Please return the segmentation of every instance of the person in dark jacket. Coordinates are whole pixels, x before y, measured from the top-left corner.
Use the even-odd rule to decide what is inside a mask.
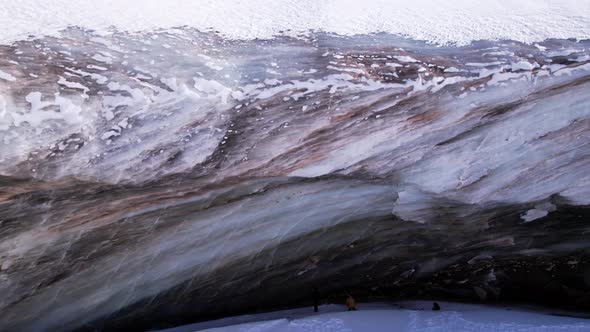
[[[318,312],[319,310],[320,299],[320,295],[319,291],[317,287],[313,287],[313,294],[314,312]]]

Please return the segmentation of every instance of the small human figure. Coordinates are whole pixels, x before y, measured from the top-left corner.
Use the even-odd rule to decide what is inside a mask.
[[[345,303],[348,309],[348,311],[355,311],[357,310],[356,306],[356,302],[354,298],[349,294],[347,294],[348,296]]]
[[[317,287],[313,287],[313,293],[312,291],[314,307],[314,312],[318,312],[319,311],[320,297],[319,289]]]
[[[438,303],[437,302],[433,302],[432,310],[435,311],[439,311],[441,309]]]

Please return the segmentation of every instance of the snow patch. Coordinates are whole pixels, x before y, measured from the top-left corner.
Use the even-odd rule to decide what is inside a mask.
[[[535,220],[542,218],[546,216],[551,212],[556,210],[556,206],[551,203],[542,203],[544,204],[539,204],[535,206],[536,207],[527,211],[522,215],[521,216],[521,220],[526,223]]]
[[[8,81],[16,81],[16,78],[10,74],[2,71],[0,69],[0,79]]]
[[[490,39],[494,40],[509,39],[530,43],[552,38],[590,38],[590,0],[563,0],[541,1],[530,0],[512,1],[494,0],[482,1],[460,0],[449,1],[437,0],[366,0],[361,2],[352,0],[254,0],[237,2],[231,0],[209,1],[171,0],[143,0],[140,5],[134,0],[104,1],[80,0],[32,0],[24,1],[0,0],[0,42],[7,43],[28,38],[28,36],[54,35],[71,25],[95,30],[101,34],[109,34],[113,28],[124,31],[142,31],[183,26],[193,27],[205,31],[212,28],[227,37],[237,39],[271,38],[286,30],[295,36],[312,30],[347,35],[387,32],[443,44],[451,43],[467,44],[474,40]]]
[[[309,332],[313,331],[322,332],[419,332],[444,332],[448,331],[459,332],[477,331],[482,332],[514,331],[527,332],[543,332],[558,331],[581,332],[590,330],[590,322],[584,319],[564,316],[551,315],[545,312],[511,308],[490,307],[478,305],[439,302],[442,311],[431,311],[432,302],[420,301],[410,301],[397,304],[361,304],[358,311],[346,313],[343,305],[321,305],[319,314],[312,314],[308,308],[287,310],[254,315],[225,318],[219,320],[194,324],[160,331],[161,332],[191,332],[195,331],[218,332]]]
[[[419,61],[409,56],[394,56],[392,57],[401,62],[410,63],[418,62]]]

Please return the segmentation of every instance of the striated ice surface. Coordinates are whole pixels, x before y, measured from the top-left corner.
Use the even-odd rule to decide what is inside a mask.
[[[496,300],[549,301],[586,308],[590,274],[587,215],[590,198],[590,42],[556,39],[527,44],[516,41],[481,41],[462,46],[438,46],[385,34],[345,37],[316,32],[302,38],[280,37],[269,40],[235,40],[188,28],[144,33],[112,32],[109,36],[74,27],[55,35],[0,46],[0,293],[0,330],[27,331],[145,329],[182,323],[193,319],[304,302],[311,286],[320,282],[324,291],[336,295],[352,289],[364,295],[397,296],[444,295],[481,301]]]

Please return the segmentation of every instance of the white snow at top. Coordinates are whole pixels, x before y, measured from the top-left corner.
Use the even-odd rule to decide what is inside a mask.
[[[590,0],[487,0],[483,1],[461,0],[291,0],[129,0],[28,0],[24,1],[0,0],[0,43],[8,43],[33,36],[52,35],[69,26],[78,26],[96,30],[101,33],[107,33],[113,29],[124,31],[145,31],[160,28],[187,26],[202,30],[213,28],[229,38],[237,39],[269,38],[282,32],[294,35],[312,30],[330,32],[344,35],[386,32],[443,44],[451,43],[466,44],[474,40],[487,39],[511,39],[529,43],[550,38],[590,38]]]

